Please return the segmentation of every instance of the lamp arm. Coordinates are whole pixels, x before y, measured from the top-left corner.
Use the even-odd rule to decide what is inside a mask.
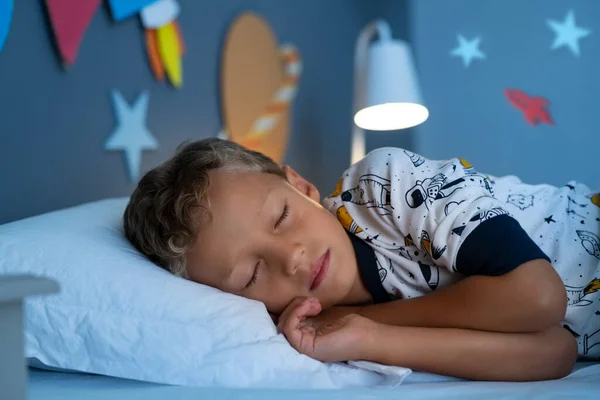
[[[361,103],[364,93],[366,60],[369,43],[377,33],[381,40],[391,40],[391,30],[389,25],[386,21],[379,19],[370,23],[362,29],[357,39],[355,48],[354,71],[354,82],[353,107],[352,118],[356,114]],[[355,163],[364,157],[366,145],[365,140],[365,132],[353,122],[351,150],[351,164]]]

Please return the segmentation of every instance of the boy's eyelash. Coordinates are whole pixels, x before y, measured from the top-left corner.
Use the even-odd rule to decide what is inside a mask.
[[[246,288],[248,288],[252,286],[257,282],[259,267],[259,262],[257,262],[257,263],[255,266],[252,278],[250,280],[246,286]]]
[[[250,280],[246,286],[246,289],[254,285],[257,282],[259,269],[260,260],[255,266],[253,274]],[[289,207],[286,203],[283,210],[283,211],[280,217],[276,223],[275,226],[275,230],[289,215]]]
[[[287,204],[285,204],[283,211],[279,219],[276,223],[275,225],[275,229],[288,217],[289,213],[289,208]]]

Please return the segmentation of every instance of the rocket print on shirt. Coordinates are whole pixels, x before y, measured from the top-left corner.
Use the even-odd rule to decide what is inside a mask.
[[[600,279],[595,278],[586,285],[580,287],[576,287],[565,285],[566,290],[568,299],[568,306],[583,307],[591,305],[599,296],[591,296],[595,293],[599,293],[600,287]]]
[[[577,230],[576,232],[580,239],[581,239],[581,243],[585,250],[591,255],[599,259],[600,261],[600,238],[592,232],[581,230]]]
[[[358,233],[363,232],[363,229],[357,224],[349,213],[344,205],[342,205],[337,209],[336,216],[338,220],[345,229],[349,232],[354,234]]]
[[[471,163],[470,163],[466,160],[460,157],[458,157],[458,159],[465,172],[466,175],[473,175],[477,173],[477,172],[474,168]]]
[[[494,207],[489,210],[483,211],[476,214],[471,218],[467,224],[458,226],[453,228],[452,231],[455,234],[461,236],[465,228],[472,223],[481,223],[491,218],[502,215],[510,215],[507,211],[500,207]]]
[[[430,256],[435,260],[437,260],[442,256],[446,249],[447,245],[442,248],[433,245],[428,232],[423,230],[421,234],[420,242],[422,250],[423,250]]]
[[[462,186],[457,187],[455,186],[465,181],[463,177],[447,183],[448,178],[443,174],[439,173],[432,177],[422,180],[417,180],[415,185],[406,192],[405,198],[409,207],[415,209],[424,204],[428,210],[435,200],[443,199],[451,195],[458,190],[462,189]]]
[[[418,167],[422,165],[425,161],[425,159],[421,156],[415,154],[406,150],[404,150],[404,152],[410,159],[414,167]]]
[[[471,163],[466,160],[466,159],[459,157],[455,158],[457,159],[452,159],[440,164],[439,168],[440,170],[445,169],[450,165],[452,165],[453,171],[454,173],[456,170],[457,166],[454,161],[457,160],[464,171],[465,175],[469,176],[478,174],[477,173],[477,172]]]
[[[368,174],[360,176],[357,186],[345,191],[341,195],[341,200],[344,202],[348,202],[359,205],[363,205],[369,208],[376,208],[380,215],[391,215],[393,210],[390,199],[390,181],[375,174]],[[372,194],[372,197],[364,197],[370,194]],[[368,185],[372,188],[367,189]]]
[[[390,201],[390,181],[374,174],[365,174],[359,178],[357,186],[342,192],[343,179],[340,179],[335,190],[331,196],[340,196],[342,201],[371,208],[375,208],[380,215],[385,216],[392,216],[393,208]],[[337,210],[336,214],[338,220],[346,230],[352,233],[359,233],[364,231],[354,220],[347,210],[346,206],[342,205]]]

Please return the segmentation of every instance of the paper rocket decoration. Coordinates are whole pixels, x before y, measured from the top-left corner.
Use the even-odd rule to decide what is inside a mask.
[[[111,11],[113,17],[116,21],[120,21],[130,17],[140,12],[144,8],[148,6],[157,1],[158,0],[108,0]]]
[[[85,31],[89,25],[102,0],[79,0],[75,1],[65,0],[46,0],[46,4],[57,44],[61,57],[67,65],[73,65]]]
[[[269,136],[281,118],[289,108],[296,95],[303,64],[298,49],[289,43],[281,47],[280,52],[282,60],[284,63],[284,75],[281,84],[274,94],[266,108],[260,116],[255,120],[248,133],[240,142],[240,144],[250,149],[258,149],[264,141],[269,140]]]
[[[143,25],[148,29],[157,29],[176,19],[180,12],[179,4],[174,0],[155,0],[153,3],[145,7],[140,10],[140,15]]]
[[[185,47],[180,27],[176,19],[181,11],[177,0],[109,0],[110,7],[114,18],[118,21],[139,13],[145,30],[146,49],[150,66],[156,79],[161,82],[167,77],[175,87],[181,87],[183,83],[182,65],[181,59],[185,52]]]
[[[171,83],[176,87],[182,87],[182,71],[181,58],[185,52],[185,46],[180,28],[176,19],[181,11],[177,0],[159,0],[141,10],[140,15],[143,24],[145,28],[146,47],[150,65],[156,79],[160,81],[165,80],[165,72]]]
[[[1,52],[9,32],[10,24],[12,19],[13,7],[13,0],[0,0],[0,50]]]
[[[532,125],[536,125],[541,122],[550,125],[555,125],[549,112],[546,108],[550,103],[544,98],[531,96],[524,92],[517,89],[505,89],[505,95],[510,103],[517,109],[522,112],[527,122]]]
[[[182,64],[181,59],[185,52],[185,46],[181,30],[177,20],[180,13],[180,7],[177,0],[108,0],[112,15],[117,22],[134,15],[139,14],[145,29],[145,39],[147,52],[151,69],[156,79],[162,81],[167,77],[174,86],[181,87],[183,83]],[[102,0],[45,0],[61,59],[68,65],[72,65],[75,61],[83,36]],[[12,12],[12,0],[0,0],[0,51],[7,32]]]
[[[107,141],[103,147],[108,150],[124,151],[130,183],[134,183],[138,181],[142,154],[142,150],[154,150],[158,148],[158,144],[156,140],[148,130],[145,124],[149,100],[149,92],[143,92],[131,107],[126,103],[119,91],[113,90],[112,95],[118,126]]]

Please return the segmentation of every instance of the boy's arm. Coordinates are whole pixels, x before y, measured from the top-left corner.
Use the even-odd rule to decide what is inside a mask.
[[[568,331],[557,326],[536,333],[506,333],[459,329],[404,327],[381,324],[355,314],[343,316],[323,326],[316,317],[322,310],[317,298],[297,298],[282,312],[277,329],[284,334],[292,346],[300,352],[321,361],[330,362],[353,360],[365,360],[411,368],[416,370],[476,380],[521,381],[555,379],[567,375],[572,369],[577,357],[577,346],[574,339]]]
[[[357,311],[351,309],[331,311],[356,312],[376,321],[397,325],[463,328],[507,332],[520,332],[544,330],[559,323],[565,314],[567,300],[564,285],[546,255],[505,208],[507,204],[493,196],[489,180],[473,170],[464,160],[456,159],[445,162],[429,160],[398,149],[380,149],[372,152],[349,170],[330,199],[331,212],[342,203],[351,221],[345,220],[347,230],[356,229],[358,238],[369,239],[370,246],[388,248],[390,244],[407,252],[415,270],[405,283],[428,292],[428,283],[419,274],[417,262],[426,262],[433,268],[444,268],[467,278],[446,288],[448,282],[443,282],[432,292],[426,296],[363,307]],[[366,235],[367,225],[370,232],[382,233]],[[379,207],[365,207],[367,203]],[[411,254],[419,257],[413,261]]]
[[[390,365],[398,365],[421,371],[474,380],[521,381],[556,379],[563,377],[570,373],[576,360],[577,346],[571,334],[565,329],[558,327],[535,333],[504,333],[454,329],[403,327],[378,324],[363,349],[364,359]]]
[[[563,283],[551,264],[545,260],[540,259],[527,262],[503,276],[472,276],[445,288],[439,288],[430,294],[420,297],[347,309],[347,311],[356,313],[378,322],[392,325],[424,327],[457,328],[473,329],[500,332],[532,332],[544,330],[559,324],[566,312],[567,298]]]

